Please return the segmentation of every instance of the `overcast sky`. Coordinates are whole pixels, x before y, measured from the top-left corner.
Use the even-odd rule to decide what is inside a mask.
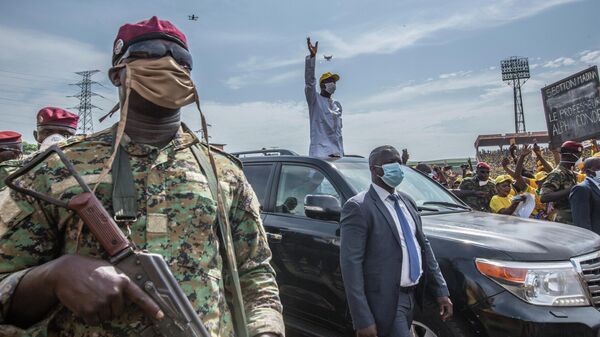
[[[106,98],[94,97],[92,103],[108,111],[117,100],[116,91],[107,80],[113,42],[119,26],[127,22],[136,22],[154,15],[175,23],[187,36],[194,59],[193,77],[202,99],[203,108],[212,127],[212,141],[226,143],[229,151],[249,150],[265,147],[284,147],[306,155],[308,149],[308,113],[303,90],[303,70],[307,36],[320,42],[317,72],[338,72],[341,76],[335,96],[344,107],[343,132],[346,153],[366,155],[375,146],[386,144],[409,149],[412,159],[421,160],[468,156],[474,153],[473,143],[478,134],[514,132],[512,89],[501,81],[499,60],[515,55],[529,57],[532,77],[522,88],[527,131],[546,130],[540,91],[543,86],[600,62],[600,0],[463,0],[303,1],[259,0],[213,1],[5,1],[0,4],[0,102],[0,129],[20,131],[31,142],[36,112],[43,106],[73,107],[78,99],[65,97],[78,93],[76,71],[95,69],[101,70],[92,78],[104,85],[94,89]],[[194,129],[199,129],[198,112],[186,106],[183,119]],[[95,131],[108,127],[116,118],[100,124],[96,121],[103,111],[95,111]],[[325,62],[322,54],[333,54],[332,62]],[[190,14],[198,15],[198,21],[187,20]]]

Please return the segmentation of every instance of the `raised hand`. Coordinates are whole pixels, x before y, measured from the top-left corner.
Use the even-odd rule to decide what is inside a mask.
[[[541,156],[542,154],[542,153],[541,149],[537,143],[534,143],[533,146],[533,151],[537,156]]]
[[[313,46],[311,43],[310,37],[307,37],[307,46],[310,53],[310,57],[312,58],[316,56],[318,49],[318,42],[317,40]]]
[[[521,155],[521,156],[525,157],[530,154],[532,153],[532,149],[529,145],[525,145],[522,150]]]

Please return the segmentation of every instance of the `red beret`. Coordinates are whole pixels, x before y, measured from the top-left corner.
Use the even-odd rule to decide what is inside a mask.
[[[563,153],[573,153],[578,154],[582,152],[583,150],[583,145],[580,143],[573,141],[566,141],[561,145],[561,149],[560,152]]]
[[[134,24],[126,24],[120,27],[114,43],[113,52],[113,65],[125,51],[129,45],[141,41],[155,39],[164,39],[175,42],[188,50],[187,40],[184,34],[174,25],[170,22],[165,20],[159,20],[155,15],[151,18]]]
[[[490,165],[485,162],[480,162],[478,163],[477,163],[476,167],[477,169],[481,168],[485,168],[486,169],[491,170],[491,169]]]
[[[21,137],[22,136],[20,133],[12,131],[0,131],[0,145],[12,145],[19,144],[22,142]]]
[[[63,109],[55,107],[45,107],[40,110],[37,115],[37,126],[46,126],[65,127],[71,129],[74,131],[78,128],[77,127],[79,117],[78,116]]]

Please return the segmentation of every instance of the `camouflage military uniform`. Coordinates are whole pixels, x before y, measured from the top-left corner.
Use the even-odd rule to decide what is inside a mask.
[[[460,198],[475,210],[487,212],[491,212],[489,204],[492,197],[496,194],[496,190],[494,182],[488,180],[486,184],[482,186],[479,185],[479,180],[475,177],[464,178],[459,187],[460,190],[473,191],[482,191],[487,193],[486,197],[469,196]]]
[[[4,182],[5,178],[15,171],[23,165],[23,160],[21,159],[14,159],[16,160],[11,160],[0,163],[0,190],[5,187],[5,183]]]
[[[130,238],[139,248],[163,255],[181,286],[212,336],[234,336],[231,311],[227,304],[228,280],[219,251],[220,242],[217,235],[216,214],[216,202],[212,198],[206,179],[189,147],[199,141],[192,135],[181,130],[168,145],[161,149],[152,146],[134,143],[125,135],[122,143],[129,156],[137,194],[138,218],[130,227]],[[89,326],[65,308],[59,306],[43,321],[25,331],[4,323],[15,287],[28,268],[42,264],[64,254],[72,254],[77,252],[77,218],[64,209],[40,202],[31,203],[29,198],[9,189],[4,189],[0,196],[0,334],[66,336],[137,336],[134,329],[148,320],[137,307],[132,306],[119,318],[95,327]],[[280,302],[274,272],[269,263],[271,254],[262,225],[256,196],[243,175],[240,163],[222,153],[215,153],[221,187],[227,196],[225,202],[228,207],[250,337],[266,331],[284,335]],[[64,146],[64,151],[84,180],[93,185],[99,177],[103,164],[110,156],[112,135],[109,129],[81,141]],[[52,157],[22,179],[24,184],[38,191],[66,200],[81,192],[74,178],[68,176],[58,158]],[[79,255],[100,257],[101,247],[85,226],[79,240]],[[99,185],[96,194],[108,211],[112,210],[110,173]]]
[[[577,179],[576,174],[572,171],[559,165],[550,173],[548,175],[541,188],[541,195],[550,192],[555,192],[567,189],[570,189],[577,184]],[[568,194],[565,198],[553,202],[554,208],[556,211],[556,216],[555,221],[569,224],[572,223],[572,218],[569,200],[568,201]]]

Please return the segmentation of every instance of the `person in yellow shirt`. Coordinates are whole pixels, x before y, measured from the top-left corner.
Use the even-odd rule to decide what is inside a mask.
[[[511,195],[511,192],[513,180],[509,175],[500,175],[494,181],[496,185],[497,194],[493,196],[490,202],[490,208],[493,213],[503,214],[508,215],[512,215],[516,210],[520,203],[521,199]]]

